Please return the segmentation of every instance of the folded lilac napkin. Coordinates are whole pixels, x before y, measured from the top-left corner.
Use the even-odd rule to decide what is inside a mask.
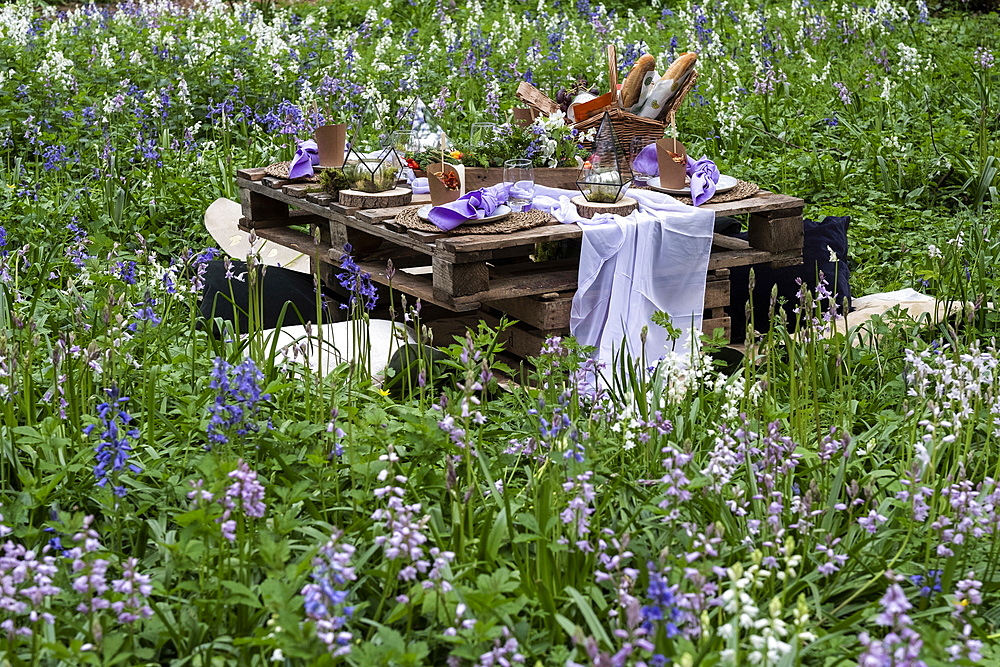
[[[694,161],[688,154],[686,172],[690,180],[690,187],[693,206],[699,206],[712,198],[716,191],[716,186],[720,177],[720,173],[716,165],[704,155],[700,160]]]
[[[468,193],[453,202],[444,205],[431,208],[427,218],[443,231],[449,231],[470,220],[486,218],[493,214],[498,207],[507,201],[508,186],[503,183],[489,187],[476,190]]]
[[[314,175],[313,165],[319,165],[319,155],[317,143],[312,140],[304,140],[298,143],[298,147],[289,169],[289,178],[300,178]]]
[[[430,191],[428,180],[425,176],[418,178],[414,178],[410,183],[413,194],[428,194]]]
[[[658,176],[659,172],[657,153],[657,148],[655,143],[651,143],[642,149],[633,159],[631,167],[634,175],[638,175],[647,176],[651,178]]]

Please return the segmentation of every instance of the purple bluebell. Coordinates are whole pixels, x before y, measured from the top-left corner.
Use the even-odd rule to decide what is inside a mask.
[[[135,284],[137,277],[137,265],[135,261],[120,261],[116,263],[117,274],[120,279],[127,284]]]
[[[133,427],[125,430],[133,421],[131,416],[121,407],[130,399],[120,396],[118,387],[112,387],[105,390],[109,400],[100,404],[97,409],[103,430],[101,434],[101,440],[95,448],[97,462],[93,469],[99,487],[105,487],[111,478],[118,482],[118,473],[127,468],[134,473],[141,473],[141,468],[134,464],[128,462],[132,448],[132,441],[139,437],[139,430]],[[126,496],[126,488],[120,484],[113,486],[114,494],[121,497]],[[83,431],[88,435],[98,426],[89,424]]]
[[[304,598],[304,609],[307,617],[315,622],[317,637],[326,645],[328,650],[335,657],[349,653],[352,634],[346,630],[347,621],[352,616],[354,608],[345,604],[349,592],[346,588],[358,578],[350,562],[356,549],[351,545],[340,541],[341,531],[335,531],[329,541],[319,550],[319,554],[312,560],[313,570],[310,576],[311,582],[303,587],[301,593]]]
[[[214,403],[209,408],[210,417],[207,432],[210,444],[224,444],[229,442],[230,431],[240,435],[258,431],[259,426],[254,419],[259,411],[259,403],[270,399],[270,395],[262,392],[259,383],[265,378],[250,358],[234,368],[222,358],[216,358],[211,375],[210,387],[218,390]]]
[[[373,310],[376,304],[378,296],[377,289],[372,282],[370,273],[362,271],[350,253],[354,250],[349,243],[344,245],[344,252],[339,259],[343,271],[336,276],[341,286],[348,290],[351,295],[348,304],[341,304],[341,309],[347,309],[363,303],[363,307],[367,310]]]

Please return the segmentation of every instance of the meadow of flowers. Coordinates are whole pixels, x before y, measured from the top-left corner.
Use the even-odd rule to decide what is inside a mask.
[[[0,656],[10,665],[731,665],[997,665],[1000,616],[1000,354],[995,345],[998,260],[997,17],[917,3],[679,3],[667,9],[560,2],[429,2],[424,0],[293,5],[157,1],[63,8],[19,2],[0,5],[0,534]],[[258,332],[214,338],[197,321],[197,299],[213,250],[199,221],[208,202],[234,193],[233,170],[287,159],[317,123],[350,119],[368,105],[384,115],[419,94],[457,142],[473,121],[506,119],[521,79],[552,93],[582,77],[601,86],[599,47],[616,42],[623,71],[645,50],[662,62],[687,49],[701,53],[701,79],[677,121],[693,153],[707,153],[728,173],[807,199],[807,215],[851,215],[855,293],[909,285],[967,307],[940,326],[885,316],[863,337],[835,333],[822,301],[801,293],[802,331],[778,327],[748,343],[746,363],[728,375],[704,356],[597,367],[568,340],[550,339],[524,383],[504,382],[496,332],[484,326],[452,344],[443,363],[418,358],[414,381],[391,393],[347,363],[325,378],[278,359]],[[362,275],[341,278],[358,289],[358,318],[372,297]],[[419,329],[419,309],[411,303],[394,311]]]

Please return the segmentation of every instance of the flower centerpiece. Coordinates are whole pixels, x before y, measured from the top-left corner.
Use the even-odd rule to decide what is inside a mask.
[[[456,165],[465,165],[465,181],[467,190],[495,185],[502,180],[502,166],[506,160],[517,158],[529,159],[536,168],[536,182],[543,185],[568,189],[575,188],[576,175],[584,158],[591,153],[583,146],[593,139],[594,131],[581,132],[567,125],[561,111],[547,116],[539,116],[530,125],[523,127],[510,123],[493,126],[487,141],[481,135],[467,142],[458,143],[457,150],[446,151],[443,156],[440,150],[431,149],[407,155],[407,164],[413,168],[425,169],[429,163],[442,161]]]

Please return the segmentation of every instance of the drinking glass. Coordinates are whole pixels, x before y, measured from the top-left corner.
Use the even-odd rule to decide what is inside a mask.
[[[416,136],[416,132],[411,130],[397,130],[392,133],[390,140],[390,145],[401,155],[405,155],[409,153],[415,152]]]
[[[656,166],[656,160],[655,156],[650,160],[644,160],[637,164],[635,159],[645,147],[653,142],[643,137],[634,137],[631,143],[629,155],[630,163],[634,181],[644,184],[656,176],[651,172]]]
[[[527,159],[507,160],[504,164],[504,184],[509,186],[508,203],[513,211],[523,211],[531,203],[534,193],[534,171],[531,161]]]

